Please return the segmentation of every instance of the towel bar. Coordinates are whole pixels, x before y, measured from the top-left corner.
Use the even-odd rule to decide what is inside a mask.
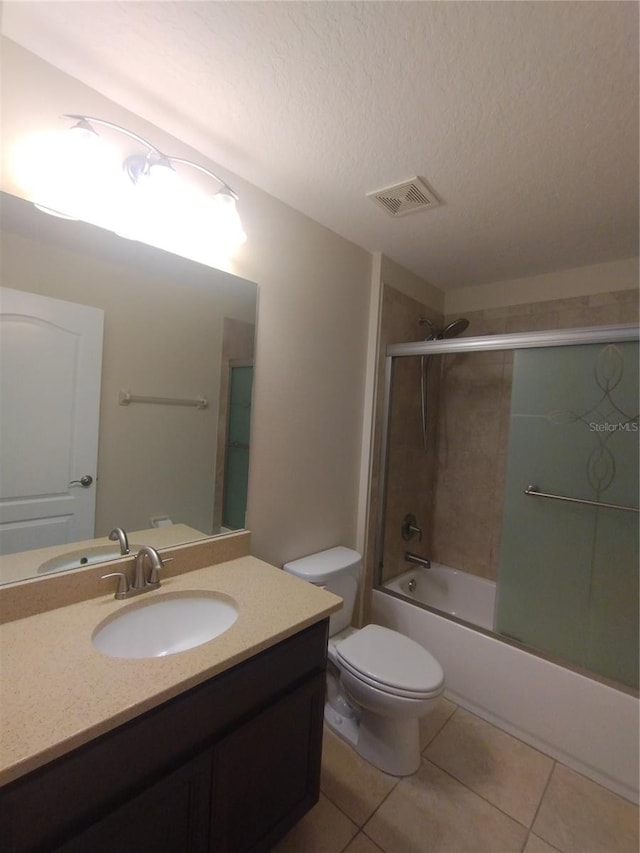
[[[634,512],[640,512],[638,507],[629,506],[588,500],[542,492],[535,486],[530,484],[524,491],[524,494],[534,496],[575,503]]]
[[[128,405],[131,403],[144,403],[194,407],[202,409],[209,407],[207,397],[201,396],[195,399],[190,399],[170,398],[150,396],[135,395],[128,391],[120,391],[119,396],[119,405]]]

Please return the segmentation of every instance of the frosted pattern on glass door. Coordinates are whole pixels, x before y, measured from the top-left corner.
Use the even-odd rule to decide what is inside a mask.
[[[497,630],[556,657],[628,685],[638,685],[638,513],[528,496],[523,492],[530,483],[545,492],[614,504],[638,506],[638,343],[623,343],[614,345],[591,345],[522,350],[515,353],[507,470],[498,588]]]

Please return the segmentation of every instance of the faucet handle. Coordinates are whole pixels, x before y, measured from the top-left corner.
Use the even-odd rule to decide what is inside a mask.
[[[115,577],[119,578],[118,586],[115,595],[116,600],[126,598],[129,591],[129,584],[127,576],[124,572],[114,572],[101,576],[101,579],[106,579]]]
[[[160,586],[159,573],[160,569],[164,567],[165,563],[172,561],[175,558],[162,558],[159,554],[159,566],[152,563],[148,583],[147,581],[147,586]]]
[[[422,529],[417,524],[416,516],[410,513],[404,517],[401,527],[401,533],[402,537],[406,542],[412,539],[414,535],[418,534],[418,541],[422,541]]]

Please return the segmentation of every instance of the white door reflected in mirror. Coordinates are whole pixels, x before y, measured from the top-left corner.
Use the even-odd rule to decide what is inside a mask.
[[[2,286],[0,290],[0,351],[2,398],[0,425],[0,555],[93,538],[96,492],[94,482],[97,465],[104,312],[99,309]]]

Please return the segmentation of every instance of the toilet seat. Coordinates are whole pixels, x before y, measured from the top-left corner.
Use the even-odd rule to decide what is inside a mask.
[[[442,686],[434,690],[414,691],[405,690],[393,687],[382,682],[366,676],[341,662],[341,671],[350,674],[360,682],[367,685],[388,696],[396,696],[400,698],[419,700],[423,700],[437,697],[442,691]]]
[[[443,690],[444,676],[441,666],[426,649],[416,642],[397,632],[371,623],[335,645],[336,659],[340,666],[357,678],[382,692],[407,698],[422,699],[437,695]]]

